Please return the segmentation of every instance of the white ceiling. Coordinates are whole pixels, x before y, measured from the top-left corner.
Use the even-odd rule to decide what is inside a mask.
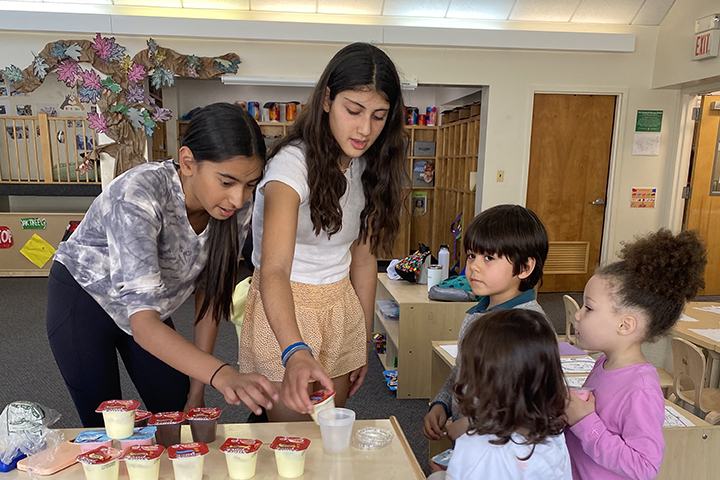
[[[24,2],[39,4],[46,3],[76,3],[96,5],[105,5],[182,8],[187,9],[226,9],[244,11],[300,12],[304,13],[436,18],[558,22],[581,24],[659,25],[673,4],[675,0],[18,0]]]

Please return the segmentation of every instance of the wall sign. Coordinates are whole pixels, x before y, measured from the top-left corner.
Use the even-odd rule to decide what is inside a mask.
[[[718,30],[713,30],[695,35],[695,43],[693,60],[701,60],[709,58],[713,58],[718,56],[718,49],[719,45],[718,40],[720,37],[718,34]]]
[[[33,218],[20,218],[21,225],[23,229],[45,229],[47,225],[46,218],[41,219],[37,217]]]
[[[639,188],[635,187],[637,188],[632,188],[631,201],[630,208],[655,208],[657,188]]]
[[[8,249],[12,247],[14,243],[12,234],[10,230],[7,226],[0,226],[0,249]]]
[[[663,112],[662,110],[638,110],[637,114],[635,132],[661,132]]]

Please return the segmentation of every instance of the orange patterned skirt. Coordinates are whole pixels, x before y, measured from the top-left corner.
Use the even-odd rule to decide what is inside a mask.
[[[311,347],[314,357],[323,368],[330,378],[337,378],[358,369],[367,362],[365,319],[361,304],[349,279],[349,276],[339,281],[323,285],[314,285],[291,282],[296,318],[303,341]],[[238,362],[240,373],[256,372],[266,376],[272,382],[282,382],[285,370],[281,362],[282,352],[265,314],[259,289],[261,272],[256,268],[248,294],[245,315],[241,329]]]

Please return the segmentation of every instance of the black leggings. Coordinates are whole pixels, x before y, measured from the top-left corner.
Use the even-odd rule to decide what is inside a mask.
[[[181,411],[186,403],[189,390],[189,378],[158,359],[140,347],[131,336],[122,331],[100,306],[73,278],[64,265],[54,261],[48,280],[47,334],[54,356],[74,402],[84,427],[103,427],[102,415],[94,411],[105,400],[122,399],[118,360],[116,351],[120,353],[124,364],[147,409],[152,412]],[[171,319],[164,322],[174,329]]]

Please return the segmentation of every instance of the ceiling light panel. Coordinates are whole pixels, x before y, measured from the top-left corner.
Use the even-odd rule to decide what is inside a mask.
[[[249,10],[249,0],[182,0],[182,3],[185,8],[229,9],[230,10]]]
[[[327,14],[346,14],[369,15],[382,15],[383,0],[318,0],[317,7],[317,12]]]
[[[83,4],[104,5],[111,5],[113,4],[112,0],[41,0],[45,3],[54,3],[77,4]]]
[[[316,13],[317,7],[317,0],[250,0],[250,9],[254,11],[276,11],[285,12],[308,13]]]
[[[383,15],[388,16],[432,17],[444,18],[451,0],[385,0],[383,12]]]
[[[182,4],[181,0],[113,0],[114,5],[131,6],[161,7],[172,7],[181,8]]]
[[[675,0],[647,0],[643,5],[635,18],[632,22],[633,25],[645,25],[656,26],[660,24],[667,14],[672,6],[675,2]]]
[[[517,0],[509,19],[521,21],[540,21],[569,22],[582,0]]]
[[[515,0],[494,0],[490,1],[466,0],[451,0],[447,14],[447,18],[466,18],[477,19],[500,20],[506,20],[513,7]]]
[[[619,24],[629,25],[633,20],[637,14],[645,0],[583,0],[570,22],[577,23]]]

